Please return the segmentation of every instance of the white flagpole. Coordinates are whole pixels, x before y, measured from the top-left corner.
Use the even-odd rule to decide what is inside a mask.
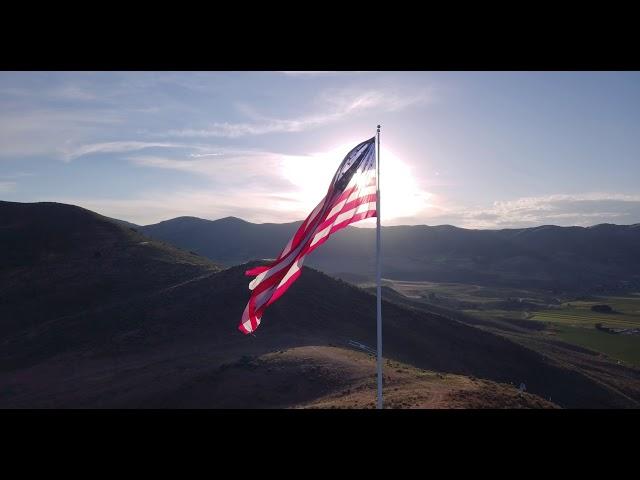
[[[377,127],[377,159],[376,164],[377,172],[376,179],[377,183],[376,202],[376,217],[377,221],[376,230],[376,250],[377,304],[377,409],[382,409],[383,405],[382,388],[383,388],[382,365],[382,327],[381,304],[381,237],[380,218],[381,218],[380,209],[380,124]]]

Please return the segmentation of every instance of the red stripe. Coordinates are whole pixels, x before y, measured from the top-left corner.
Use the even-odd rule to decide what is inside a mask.
[[[301,243],[301,239],[299,238],[291,247],[288,254],[281,259],[279,259],[261,270],[260,273],[280,265],[285,262],[288,266],[283,268],[277,273],[265,279],[253,290],[253,294],[259,294],[283,278],[293,262],[297,261],[301,252],[294,256],[287,258],[287,255],[289,255],[299,247]],[[307,244],[311,241],[319,223],[322,219],[328,209],[326,196],[320,210],[317,214],[312,223],[299,237],[304,237],[310,232],[311,232],[307,239]],[[302,228],[301,225],[296,236],[301,232]],[[306,218],[309,219],[311,215]],[[304,246],[301,250],[304,250]]]
[[[255,312],[255,295],[251,295],[249,302],[249,308],[248,315],[250,320],[252,332],[253,330],[254,332],[257,327],[257,321],[255,317],[254,310]]]
[[[252,268],[246,271],[245,270],[245,275],[250,276],[256,276],[267,270],[271,269],[270,268],[269,266],[260,266]]]
[[[322,231],[332,223],[339,215],[355,208],[363,204],[364,204],[376,201],[376,194],[374,193],[357,198],[345,204],[342,209],[326,219],[318,228],[318,232]]]
[[[318,207],[317,205],[308,216],[303,223],[298,229],[294,235],[289,252],[294,250],[298,247],[300,242],[309,228],[309,221],[313,212]],[[324,204],[326,201],[326,197],[319,203],[322,205],[316,215],[316,217],[321,214]],[[286,246],[278,256],[278,260],[282,259],[285,252]]]
[[[344,227],[337,228],[333,226],[328,235],[318,242],[310,249],[309,245],[303,247],[297,255],[286,260],[288,266],[283,268],[277,273],[265,279],[252,291],[253,295],[257,295],[263,292],[275,284],[279,283],[286,274],[291,265],[302,255],[313,250],[326,241],[327,237],[332,233]],[[323,230],[333,222],[340,214],[353,209],[361,205],[375,200],[377,194],[370,194],[358,198],[345,204],[342,209],[331,217],[332,220],[326,220],[316,227],[313,233],[315,234]],[[257,271],[256,275],[279,265],[284,261],[279,260],[266,267],[258,267],[249,272]],[[359,214],[349,219],[345,220],[339,224],[345,226],[358,220],[352,218],[368,218]],[[309,244],[312,242],[314,235],[311,235],[307,241]],[[298,241],[298,245],[292,247],[289,251],[293,251],[300,246]],[[321,212],[319,212],[315,220],[319,219]]]
[[[257,296],[259,294],[263,292],[275,284],[279,283],[279,282],[286,274],[292,263],[294,263],[298,256],[293,257],[291,262],[287,261],[287,263],[281,262],[286,265],[281,270],[267,278],[266,278],[252,290],[252,294]]]
[[[331,206],[332,207],[344,200],[346,199],[356,190],[357,186],[354,185],[354,186],[346,188],[340,196],[338,196]]]
[[[364,219],[376,216],[377,212],[375,208],[371,209],[359,213],[353,216],[353,217],[333,226],[330,231],[329,236],[336,232],[346,227],[351,224]]]
[[[286,255],[285,252],[286,246],[281,251],[276,260],[264,266],[260,266],[246,271],[244,275],[251,276],[256,276],[278,265],[282,259],[292,251],[299,247],[300,242],[307,232],[309,226],[307,223],[311,217],[313,211],[312,211],[295,233],[291,245]],[[326,197],[318,204],[323,206],[321,206],[314,220],[321,214],[324,207],[324,202],[326,202]]]
[[[266,307],[270,305],[277,300],[280,296],[286,292],[291,285],[295,282],[302,272],[302,268],[301,268],[291,276],[282,286],[278,287],[271,298],[264,307]]]
[[[304,256],[310,253],[324,243],[330,238],[332,234],[345,227],[352,223],[368,218],[376,216],[376,210],[368,210],[365,212],[359,213],[353,217],[333,226],[330,230],[328,234],[312,246],[311,246],[304,250]]]

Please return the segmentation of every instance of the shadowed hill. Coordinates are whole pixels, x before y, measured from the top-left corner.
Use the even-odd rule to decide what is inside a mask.
[[[302,408],[375,408],[376,388],[375,357],[366,353],[342,348],[321,346],[309,346],[283,350],[224,364],[214,372],[200,376],[169,395],[155,399],[154,406],[178,405],[187,408],[279,408],[292,406]],[[385,408],[557,408],[557,406],[535,395],[520,392],[510,385],[456,375],[425,371],[399,362],[387,360],[384,366]],[[228,387],[224,390],[217,388],[221,383]]]
[[[640,287],[640,229],[638,225],[624,226],[605,224],[587,228],[546,226],[531,228],[496,230],[469,230],[446,225],[438,226],[405,226],[383,227],[383,271],[386,278],[495,285],[517,287],[563,290],[577,292],[595,292]],[[272,258],[277,255],[300,223],[276,224],[254,224],[233,218],[210,221],[187,216],[139,228],[145,234],[197,252],[215,261],[228,265],[236,264],[255,258]],[[350,227],[346,229],[310,255],[307,264],[328,273],[345,277],[374,278],[375,231],[371,229]]]
[[[228,266],[236,265],[257,258],[274,258],[279,253],[301,222],[281,224],[254,224],[235,217],[228,217],[214,221],[206,220],[194,217],[179,217],[170,220],[147,226],[143,226],[138,229],[149,237],[159,239],[194,251],[211,259],[218,257],[216,261]]]
[[[258,261],[220,271],[204,259],[148,240],[122,225],[76,207],[53,204],[4,204],[0,205],[6,266],[1,272],[0,406],[133,407],[183,405],[193,388],[206,384],[202,405],[217,406],[219,399],[248,398],[259,394],[270,400],[287,396],[256,387],[267,384],[277,365],[257,370],[261,380],[252,385],[229,381],[228,365],[251,369],[256,359],[280,351],[313,346],[347,349],[349,340],[375,346],[375,298],[367,292],[307,267],[286,295],[268,309],[256,335],[244,336],[236,328],[249,295],[248,280],[243,272]],[[567,407],[637,407],[637,400],[509,340],[436,314],[408,308],[384,301],[384,357],[427,370],[471,376],[504,383],[525,382],[529,391]],[[316,392],[321,397],[334,394],[337,383],[327,391]],[[300,405],[302,397],[291,396],[290,406]],[[295,367],[286,374],[299,375]],[[302,403],[315,401],[307,395]]]
[[[30,203],[0,202],[0,333],[6,334],[66,315],[105,306],[111,303],[131,299],[167,285],[190,279],[197,275],[219,270],[216,265],[204,258],[148,238],[116,221],[76,206],[54,203]]]
[[[93,401],[128,406],[154,405],[163,397],[176,400],[184,385],[212,376],[216,391],[226,397],[233,396],[232,384],[215,383],[216,373],[227,364],[250,363],[251,359],[286,349],[307,346],[333,346],[346,348],[349,339],[375,346],[375,298],[359,289],[307,268],[288,293],[270,308],[255,336],[244,336],[237,329],[239,316],[248,298],[247,279],[243,274],[245,265],[226,270],[157,292],[111,309],[101,309],[50,322],[5,340],[1,365],[11,366],[0,378],[19,389],[24,402],[56,401],[66,405],[97,405]],[[552,397],[560,405],[571,407],[598,407],[631,406],[632,402],[576,372],[563,369],[536,353],[500,337],[439,316],[409,310],[384,302],[384,356],[429,370],[474,376],[500,382],[526,383],[530,392]],[[129,392],[121,398],[111,396],[123,389]],[[48,397],[46,384],[54,380]],[[270,397],[269,391],[261,390],[261,396]]]

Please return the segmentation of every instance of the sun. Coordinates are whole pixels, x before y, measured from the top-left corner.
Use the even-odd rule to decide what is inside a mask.
[[[292,184],[293,190],[288,196],[295,204],[295,209],[301,211],[305,217],[325,195],[330,182],[340,162],[356,143],[340,145],[326,152],[318,153],[307,156],[291,156],[283,157],[281,163],[281,175]],[[383,224],[398,218],[415,216],[427,208],[430,195],[422,190],[419,186],[412,168],[395,154],[392,150],[383,146],[380,153],[381,170],[380,174],[381,208],[381,219]],[[374,218],[357,223],[364,226],[375,222]]]

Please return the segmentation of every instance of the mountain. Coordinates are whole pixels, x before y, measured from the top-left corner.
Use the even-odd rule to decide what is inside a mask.
[[[156,238],[191,250],[209,258],[218,257],[217,261],[227,266],[232,266],[257,258],[271,258],[277,256],[291,236],[302,222],[279,224],[254,224],[235,217],[228,217],[213,221],[206,220],[195,217],[179,217],[152,225],[138,227],[139,231],[152,238]]]
[[[383,272],[385,278],[465,283],[590,293],[640,288],[640,224],[627,226],[604,224],[591,227],[568,227],[546,226],[531,228],[496,230],[474,230],[447,226],[395,226],[382,228]],[[140,231],[151,237],[166,241],[198,253],[212,260],[229,266],[256,258],[273,258],[279,253],[300,223],[274,224],[254,224],[233,217],[212,221],[191,217],[181,217],[156,224],[140,227]],[[325,272],[347,279],[373,279],[375,270],[375,230],[349,227],[330,239],[324,246],[311,254],[306,263]]]
[[[236,328],[249,294],[244,271],[258,261],[221,270],[203,258],[145,238],[118,223],[78,207],[56,204],[20,204],[1,202],[0,209],[2,264],[0,279],[0,407],[282,407],[324,405],[355,405],[362,400],[361,388],[368,388],[364,366],[368,357],[350,347],[350,340],[375,346],[375,299],[370,293],[308,267],[286,295],[269,308],[256,335],[244,336]],[[507,339],[441,315],[383,301],[386,381],[413,396],[418,389],[428,396],[414,402],[395,393],[395,405],[435,405],[427,393],[450,399],[450,405],[477,406],[493,395],[494,405],[550,406],[543,398],[565,407],[637,407],[640,394],[638,371],[612,364],[600,365],[601,370],[626,381],[622,388],[563,365]],[[512,394],[521,381],[535,397],[517,397]]]

